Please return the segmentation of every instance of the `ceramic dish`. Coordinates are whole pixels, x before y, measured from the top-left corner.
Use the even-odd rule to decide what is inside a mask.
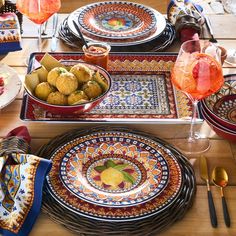
[[[161,14],[157,11],[153,9],[152,10],[157,20],[157,22],[156,29],[150,34],[144,36],[140,35],[134,38],[114,39],[111,38],[101,37],[98,35],[89,34],[89,36],[81,27],[81,31],[84,33],[84,37],[86,41],[90,41],[105,42],[109,43],[112,46],[126,46],[137,45],[148,42],[158,37],[164,30],[166,26],[166,21],[163,15]],[[80,36],[74,26],[73,21],[74,21],[78,22],[78,18],[83,8],[80,8],[75,11],[69,15],[68,20],[68,26],[70,30],[76,37],[80,38]]]
[[[8,66],[4,64],[0,63],[0,109],[4,108],[5,107],[15,100],[16,97],[20,91],[22,84],[17,72]]]
[[[139,44],[138,48],[134,45],[119,46],[117,47],[113,46],[111,50],[114,52],[115,51],[120,51],[118,52],[125,51],[123,52],[131,51],[135,52],[136,51],[140,52],[141,51],[162,51],[169,47],[173,42],[176,36],[174,27],[169,23],[167,22],[165,29],[158,37],[150,41],[145,43]],[[83,45],[82,40],[73,34],[72,34],[68,27],[67,18],[60,25],[58,33],[60,38],[68,45],[72,47],[79,48],[81,48]]]
[[[215,132],[216,134],[225,139],[229,140],[233,142],[236,142],[236,132],[225,127],[220,124],[215,120],[204,110],[203,109],[202,114],[203,116],[206,121],[212,128]]]
[[[59,172],[62,182],[68,190],[80,198],[93,204],[111,207],[125,207],[140,204],[148,201],[162,192],[167,185],[169,177],[169,168],[166,161],[160,153],[156,152],[150,153],[146,149],[151,147],[146,147],[144,143],[138,143],[138,145],[143,146],[143,150],[137,148],[135,140],[129,139],[128,141],[118,137],[116,140],[105,137],[103,138],[86,140],[86,143],[76,139],[64,145],[58,149],[51,159],[56,160],[60,159],[61,163]],[[66,153],[63,152],[66,148]]]
[[[106,38],[116,39],[131,38],[135,38],[139,36],[144,36],[152,32],[156,27],[157,20],[155,15],[153,11],[149,8],[139,4],[130,2],[120,2],[112,1],[110,2],[101,2],[90,4],[83,8],[78,17],[78,22],[83,29],[89,34]]]
[[[91,134],[70,140],[50,154],[53,165],[51,170],[47,178],[47,187],[49,191],[56,200],[65,207],[78,214],[87,217],[99,220],[117,221],[138,220],[156,214],[166,208],[178,196],[182,183],[182,176],[180,167],[174,156],[161,144],[143,136],[125,132],[113,131],[108,131],[104,132],[92,132]]]
[[[236,124],[236,94],[230,94],[232,95],[227,95],[223,97],[215,103],[214,108],[213,106],[213,111],[220,117],[231,122]]]
[[[98,66],[94,65],[84,62],[80,62],[83,65],[95,72],[99,72],[99,73],[105,82],[106,81],[107,86],[107,90],[102,93],[99,96],[89,100],[73,105],[59,105],[51,104],[45,101],[38,98],[32,93],[30,91],[26,90],[26,92],[31,99],[32,100],[33,100],[36,105],[51,112],[53,114],[76,115],[85,113],[89,111],[95,107],[100,103],[101,103],[104,98],[108,95],[111,88],[112,80],[110,74],[104,69]],[[80,63],[78,62],[73,64],[74,65],[78,63]],[[32,68],[33,66],[34,65],[29,66]],[[30,71],[32,71],[31,68]]]
[[[218,123],[230,129],[236,129],[235,117],[235,107],[232,107],[234,103],[232,102],[227,105],[230,109],[227,108],[221,109],[220,108],[221,105],[224,104],[227,99],[232,98],[231,96],[232,94],[235,99],[236,91],[236,74],[230,74],[224,76],[225,80],[225,82],[221,89],[216,93],[213,94],[206,98],[201,101],[203,107],[210,116],[214,118]],[[230,110],[230,116],[226,115],[228,114],[227,110]]]

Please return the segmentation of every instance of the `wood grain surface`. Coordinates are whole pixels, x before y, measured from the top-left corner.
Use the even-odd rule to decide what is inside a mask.
[[[199,156],[188,156],[189,161],[192,163],[196,174],[197,184],[197,194],[193,206],[187,213],[184,218],[175,223],[167,230],[159,235],[164,236],[193,236],[197,235],[204,236],[217,236],[236,235],[236,148],[236,144],[223,139],[216,135],[205,122],[198,127],[204,132],[208,134],[210,138],[211,148],[204,154],[208,158],[209,170],[212,171],[215,166],[222,166],[229,172],[229,186],[225,189],[225,193],[231,218],[231,228],[227,228],[224,223],[219,189],[212,185],[213,197],[215,202],[219,225],[216,229],[211,227],[208,210],[207,195],[207,190],[204,182],[200,179],[198,166]],[[64,124],[66,123],[55,124],[39,122],[25,122],[20,120],[19,116],[22,100],[22,90],[15,101],[0,111],[0,138],[4,137],[10,130],[20,125],[26,125],[32,137],[32,148],[34,152],[42,145],[47,143],[50,139],[71,129],[95,126],[94,124]],[[26,60],[30,53],[37,50],[37,33],[33,24],[24,18],[24,31],[22,43],[23,51],[13,52],[0,57],[1,62],[13,67],[23,79],[27,69]],[[232,28],[236,23],[236,16],[230,15],[224,15],[222,16],[211,14],[210,17],[216,38],[219,39],[219,44],[228,49],[236,46],[236,31]],[[128,124],[127,127],[145,131],[167,140],[173,144],[173,138],[184,129],[188,129],[188,125],[174,125]],[[29,236],[49,236],[53,235],[62,236],[70,236],[75,235],[66,229],[50,220],[47,215],[41,213]],[[75,1],[63,0],[61,12],[69,12],[83,5],[93,2],[87,0]],[[165,13],[167,1],[146,0],[145,4],[155,8],[161,12]],[[75,51],[75,49],[70,48],[60,41],[58,47],[58,52],[69,51]],[[224,74],[232,73],[236,73],[236,68],[224,64]],[[44,39],[44,44],[43,51],[50,51],[50,39]],[[166,51],[175,52],[179,51],[179,43],[177,42]],[[68,15],[64,14],[60,14],[60,22]],[[144,3],[143,1],[135,1],[137,2]],[[207,37],[209,32],[205,32]]]

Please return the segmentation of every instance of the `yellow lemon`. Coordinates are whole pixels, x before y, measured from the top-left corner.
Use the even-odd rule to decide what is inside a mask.
[[[107,168],[109,169],[104,170],[101,174],[101,178],[102,182],[106,184],[106,185],[110,185],[114,187],[117,187],[124,179],[124,178],[123,174],[119,171],[111,167]]]

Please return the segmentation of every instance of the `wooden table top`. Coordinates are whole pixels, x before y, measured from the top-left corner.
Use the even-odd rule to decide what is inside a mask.
[[[188,156],[189,160],[192,164],[195,170],[197,182],[197,193],[192,207],[183,218],[175,223],[168,229],[159,235],[164,236],[181,236],[186,235],[191,236],[198,235],[205,236],[217,235],[221,236],[226,235],[236,235],[236,163],[236,144],[223,139],[217,136],[205,122],[201,126],[201,130],[209,134],[211,147],[204,155],[208,158],[209,170],[212,171],[215,166],[222,166],[228,171],[229,177],[229,186],[225,189],[225,193],[231,218],[231,227],[227,228],[224,223],[223,214],[219,189],[211,185],[218,221],[218,228],[212,228],[209,217],[207,195],[207,189],[204,182],[199,178],[199,156]],[[0,138],[5,136],[9,131],[18,126],[23,125],[27,126],[32,137],[31,145],[34,151],[47,142],[55,136],[75,128],[86,127],[91,127],[95,124],[79,124],[59,123],[55,124],[39,122],[35,123],[22,121],[19,117],[23,92],[22,90],[16,100],[0,111]],[[13,52],[1,57],[1,62],[10,66],[18,72],[22,79],[26,73],[26,68],[25,61],[28,57],[30,52],[36,51],[37,43],[36,32],[32,23],[24,19],[23,51]],[[219,38],[219,44],[228,49],[236,46],[236,32],[231,28],[236,22],[236,16],[228,15],[221,16],[211,15],[211,19],[216,38]],[[29,236],[53,235],[62,236],[70,236],[75,235],[66,229],[50,220],[48,216],[43,213],[41,213],[36,222]],[[127,124],[127,127],[145,131],[171,142],[175,134],[182,130],[187,125],[173,124],[169,125],[155,124]],[[57,51],[61,52],[66,51],[71,51],[72,49],[66,46],[63,42],[59,42]],[[236,73],[236,69],[225,64],[224,67],[224,74],[232,73]],[[43,51],[50,51],[50,39],[45,39]],[[176,43],[166,51],[177,52],[180,44]],[[60,20],[64,19],[65,15],[60,13]]]

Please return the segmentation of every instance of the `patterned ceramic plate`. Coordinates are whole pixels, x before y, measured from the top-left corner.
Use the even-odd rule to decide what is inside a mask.
[[[134,45],[129,45],[118,47],[112,47],[112,51],[115,52],[115,51],[122,52],[126,52],[130,51],[134,52],[149,51],[163,51],[167,48],[172,44],[174,40],[176,35],[174,27],[168,22],[167,22],[166,26],[163,32],[156,38],[155,39],[148,42],[147,43],[139,44],[139,48]],[[61,24],[59,28],[58,33],[59,37],[68,45],[72,47],[79,48],[81,49],[83,43],[80,38],[79,38],[70,32],[68,25],[68,19],[66,18]]]
[[[135,134],[117,131],[108,131],[104,132],[95,132],[69,141],[54,151],[51,156],[53,166],[51,171],[47,178],[47,187],[55,199],[61,204],[73,211],[79,214],[96,219],[112,220],[119,221],[143,218],[162,210],[172,202],[178,194],[182,181],[182,177],[181,170],[178,163],[175,158],[169,150],[160,144],[146,137]]]
[[[213,111],[220,117],[231,122],[236,123],[236,94],[230,94],[232,95],[227,95],[218,100],[215,104],[213,108]]]
[[[112,46],[123,46],[138,45],[143,43],[148,42],[158,37],[164,30],[166,26],[166,21],[163,15],[157,11],[153,9],[152,8],[153,14],[154,14],[157,21],[156,27],[151,31],[147,34],[140,34],[135,37],[122,37],[124,38],[117,37],[111,38],[107,37],[103,37],[97,34],[92,34],[88,32],[88,31],[81,27],[81,31],[83,32],[84,37],[86,41],[91,41],[106,42],[110,44]],[[69,15],[67,23],[70,30],[75,36],[80,38],[80,36],[74,26],[73,21],[77,22],[81,12],[83,11],[83,8],[80,8],[75,11]]]
[[[236,119],[235,103],[236,89],[236,74],[229,74],[224,76],[225,81],[224,84],[219,91],[202,100],[203,106],[207,108],[207,109],[225,122],[231,124],[235,125]]]
[[[16,97],[20,91],[22,83],[18,75],[15,70],[14,70],[8,66],[0,63],[0,109],[4,108],[12,102],[13,102]]]
[[[81,26],[90,34],[97,36],[116,39],[121,38],[133,38],[139,36],[143,36],[150,33],[151,31],[155,30],[157,21],[156,17],[154,13],[151,9],[139,4],[130,2],[100,2],[88,5],[82,10],[78,17],[78,21]]]

